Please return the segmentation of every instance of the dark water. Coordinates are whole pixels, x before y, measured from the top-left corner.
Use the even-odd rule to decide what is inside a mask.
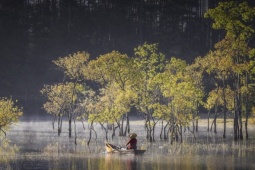
[[[50,170],[68,169],[69,170],[83,169],[90,170],[120,170],[125,169],[136,170],[159,170],[174,169],[178,170],[187,169],[201,170],[208,169],[255,169],[255,148],[254,140],[235,143],[230,140],[223,141],[216,136],[207,134],[199,143],[186,143],[180,144],[176,143],[171,145],[167,142],[156,142],[152,144],[146,142],[143,137],[144,131],[140,124],[136,125],[138,136],[139,147],[147,150],[144,155],[130,155],[106,154],[104,148],[103,143],[104,135],[103,131],[98,128],[97,140],[95,140],[96,135],[93,135],[93,140],[88,148],[86,144],[88,136],[88,130],[84,130],[81,126],[76,129],[79,137],[77,146],[74,145],[74,140],[68,138],[67,130],[62,133],[59,138],[56,133],[52,128],[50,122],[22,122],[12,127],[7,136],[7,138],[11,140],[10,147],[16,144],[20,150],[10,154],[6,153],[0,153],[0,169],[13,169],[21,170],[25,169]],[[119,145],[123,145],[127,139],[125,136],[121,138],[115,138],[109,142]],[[188,140],[190,136],[187,134],[185,140]],[[62,128],[67,129],[67,127]]]

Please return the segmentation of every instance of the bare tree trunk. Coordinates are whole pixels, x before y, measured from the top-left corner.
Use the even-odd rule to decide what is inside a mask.
[[[246,112],[245,126],[246,138],[247,140],[249,138],[248,131],[248,113]]]
[[[130,131],[130,126],[128,113],[126,113],[126,125],[125,130],[123,135],[126,136],[128,132],[129,135]]]
[[[238,118],[239,122],[239,139],[243,140],[242,124],[242,103],[241,98],[242,100],[241,96],[240,81],[240,75],[238,75],[238,90],[237,88],[238,92],[238,114],[239,120]]]
[[[199,114],[198,107],[199,104],[197,100],[196,107],[196,115],[198,118],[198,112]],[[196,119],[196,132],[198,132],[198,119]]]
[[[147,120],[148,124],[147,122],[147,129],[148,127],[147,132],[147,139],[150,141],[148,142],[152,142],[153,141],[152,136],[152,132],[151,121],[148,115],[147,116]]]
[[[101,122],[100,124],[102,128],[103,130],[104,128],[105,134],[105,139],[108,140],[108,131],[107,127],[105,127]]]
[[[223,139],[227,138],[226,137],[226,112],[227,104],[226,100],[225,87],[225,78],[223,78],[223,94],[224,106],[223,110],[224,108],[223,112],[224,116],[224,122],[223,135]]]
[[[70,115],[69,115],[68,119],[69,129],[68,127],[69,134],[69,138],[71,138],[72,134],[72,119]]]
[[[238,107],[237,101],[238,102],[237,96],[237,92],[235,90],[235,100],[234,98],[235,102],[234,100],[235,107],[234,114],[234,128],[233,126],[234,130],[234,140],[237,141],[238,137],[238,113],[237,115],[238,111],[237,113]]]
[[[169,128],[169,132],[170,134],[169,139],[171,146],[173,143],[173,139],[174,131],[174,127],[172,126],[170,127]]]
[[[154,119],[152,127],[152,141],[155,142],[155,127],[157,123],[157,121],[156,123]]]
[[[182,126],[180,125],[179,133],[180,135],[180,140],[181,144],[183,142],[183,138],[182,134],[183,136],[182,131]],[[196,130],[197,132],[197,129]]]
[[[62,129],[62,116],[58,116],[58,136],[60,136]]]
[[[73,118],[74,124],[74,139],[75,141],[74,142],[76,147],[77,143],[77,135],[76,122],[75,118]]]
[[[164,120],[162,119],[161,123],[160,136],[160,140],[164,139],[163,138],[162,136],[164,127],[164,122],[163,124]]]
[[[52,121],[52,125],[53,131],[55,129],[55,125],[56,117],[57,116],[53,115]]]
[[[207,125],[208,125],[207,130],[209,133],[210,129],[210,124],[209,126],[210,122],[210,109],[208,112]]]
[[[124,124],[123,126],[124,122],[124,117],[122,115],[121,119],[121,123],[119,132],[119,136],[123,136],[123,130],[124,126],[123,128]]]
[[[246,93],[245,98],[245,116],[246,114],[245,119],[245,125],[246,139],[250,138],[249,137],[248,132],[248,121],[250,112],[249,111],[249,106],[248,101],[249,95],[250,94]],[[245,81],[246,85],[247,90],[248,88],[249,81],[248,77],[248,73],[246,73],[246,83]]]
[[[127,112],[126,116],[127,122],[127,131],[129,135],[130,133],[130,125],[129,116]]]
[[[166,130],[166,129],[170,123],[168,121],[164,128],[164,140],[168,139],[168,135],[166,134],[168,134]]]
[[[218,110],[216,105],[215,108],[214,119],[211,125],[211,130],[209,131],[212,131],[212,127],[214,124],[214,133],[217,134],[217,122],[216,124],[217,120],[217,112]]]
[[[94,120],[93,120],[90,125],[89,130],[90,128],[89,134],[89,138],[87,144],[88,147],[91,141],[92,136],[92,132],[93,130],[96,136],[95,138],[97,139],[97,134],[95,130],[94,129],[93,124]]]
[[[119,124],[117,124],[116,128],[114,124],[113,123],[113,127],[112,140],[115,135],[116,137],[115,133],[117,128],[119,128]]]

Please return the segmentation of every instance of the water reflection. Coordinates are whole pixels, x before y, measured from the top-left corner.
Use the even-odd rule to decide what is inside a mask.
[[[210,155],[165,155],[167,156],[159,155],[145,155],[141,156],[129,155],[105,154],[83,155],[67,154],[58,156],[54,155],[50,156],[51,155],[40,154],[32,153],[34,154],[19,155],[15,158],[10,158],[9,161],[1,162],[0,169],[13,169],[17,170],[22,169],[28,169],[57,170],[61,169],[70,170],[77,170],[81,169],[92,170],[135,170],[159,170],[172,169],[176,170],[183,169],[194,169],[198,170],[211,169],[255,169],[254,158],[254,153],[252,157],[248,156],[244,157],[237,157],[230,155]]]
[[[128,155],[112,154],[106,154],[105,159],[105,166],[104,166],[106,170],[119,169],[131,170],[135,170],[138,169],[137,166],[137,160],[136,158],[137,156],[130,154],[132,155]]]
[[[73,139],[68,139],[68,133],[63,132],[63,136],[59,137],[51,130],[46,122],[41,122],[36,125],[34,123],[21,125],[17,128],[8,133],[8,138],[12,140],[12,145],[16,144],[21,149],[17,152],[11,152],[10,150],[4,153],[1,149],[0,156],[0,170],[10,169],[21,170],[25,169],[50,170],[77,170],[81,169],[92,170],[144,170],[189,169],[201,170],[208,169],[255,169],[255,164],[254,160],[255,154],[255,144],[253,140],[240,142],[227,142],[229,141],[207,143],[205,142],[176,144],[170,145],[166,142],[158,142],[150,144],[140,139],[139,143],[141,143],[140,147],[147,150],[144,155],[131,155],[109,154],[105,154],[103,141],[99,140],[91,142],[90,148],[82,144],[86,136],[78,139],[78,146],[74,145]],[[125,143],[126,139],[121,139],[115,139],[114,142]],[[7,154],[12,156],[6,156]]]

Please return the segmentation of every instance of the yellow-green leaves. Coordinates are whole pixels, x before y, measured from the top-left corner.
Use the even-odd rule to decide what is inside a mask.
[[[133,71],[129,69],[130,64],[128,56],[126,54],[122,54],[116,51],[112,51],[111,53],[108,53],[104,55],[99,56],[97,59],[93,60],[90,61],[88,65],[89,74],[91,74],[86,77],[94,81],[98,82],[104,86],[108,83],[116,82],[121,88],[124,88],[125,84],[130,80],[130,72]]]
[[[218,6],[217,7],[213,9],[209,9],[207,13],[205,15],[206,18],[211,18],[215,21],[214,22],[212,27],[215,29],[222,29],[226,30],[227,36],[232,37],[236,39],[240,39],[245,40],[251,37],[254,33],[254,29],[253,24],[255,16],[255,8],[253,7],[249,7],[248,3],[244,2],[239,4],[237,2],[231,1],[229,2],[220,2]]]
[[[71,79],[75,79],[77,80],[81,79],[84,74],[84,72],[87,72],[86,67],[86,65],[89,59],[89,54],[84,52],[78,52],[71,55],[64,57],[60,58],[57,60],[53,61],[58,67],[62,69],[67,76]]]
[[[164,96],[165,97],[170,99],[171,101],[169,104],[171,105],[174,112],[180,112],[184,113],[187,112],[191,112],[195,110],[197,106],[197,103],[201,103],[203,96],[203,87],[201,82],[202,80],[200,76],[192,77],[196,74],[195,71],[188,66],[185,61],[181,60],[182,59],[171,58],[171,59],[167,65],[165,70],[163,74],[161,75],[165,78],[163,78],[163,83],[161,87],[162,92]]]
[[[5,132],[4,130],[10,126],[8,125],[12,125],[11,124],[19,121],[19,117],[23,114],[22,109],[15,105],[14,100],[13,102],[12,98],[0,98],[0,131]]]
[[[85,90],[82,85],[69,82],[70,83],[61,83],[53,85],[44,85],[44,87],[41,91],[42,94],[46,96],[48,101],[43,105],[44,109],[49,113],[58,116],[62,115],[65,113],[66,109],[70,108],[73,103],[75,103],[78,98],[78,94],[83,92]]]

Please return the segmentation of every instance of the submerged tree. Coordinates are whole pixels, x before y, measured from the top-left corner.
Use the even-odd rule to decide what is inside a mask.
[[[19,121],[20,115],[21,117],[23,113],[22,108],[18,107],[12,99],[13,98],[6,98],[4,97],[0,99],[0,132],[4,133],[5,136],[6,134],[6,130],[8,130],[9,126]]]
[[[133,99],[135,95],[129,95],[131,87],[131,81],[135,74],[134,70],[132,68],[132,61],[126,54],[122,54],[117,51],[111,51],[113,52],[102,55],[100,55],[97,59],[89,61],[88,68],[89,71],[84,73],[84,76],[89,80],[95,81],[95,82],[99,83],[97,90],[101,89],[101,92],[108,92],[100,96],[110,99],[107,103],[111,105],[114,104],[115,111],[119,114],[118,118],[114,120],[119,128],[119,136],[126,135],[127,131],[129,132],[130,127],[129,126],[129,120],[128,113],[131,107]],[[126,128],[124,128],[124,118],[126,118]],[[120,99],[123,98],[123,100]]]
[[[226,31],[226,35],[224,39],[215,45],[216,50],[212,54],[220,59],[214,66],[218,71],[218,77],[221,76],[222,82],[224,89],[226,85],[225,83],[226,75],[231,74],[231,80],[227,83],[234,83],[228,85],[232,87],[235,94],[234,127],[234,140],[243,139],[242,121],[243,113],[243,94],[241,89],[244,87],[248,87],[248,83],[251,76],[246,76],[252,74],[253,63],[254,57],[254,49],[249,48],[249,42],[255,33],[254,26],[255,11],[255,7],[250,7],[247,2],[239,3],[232,1],[230,2],[225,2],[221,3],[214,9],[209,9],[205,16],[214,20],[212,27],[215,29],[222,29]],[[224,122],[226,122],[226,118],[224,113]],[[248,98],[247,93],[246,94],[246,103]],[[245,108],[246,111],[250,110],[249,108]],[[225,137],[225,133],[224,131],[223,137]],[[229,61],[226,66],[226,61]],[[213,63],[208,63],[209,66]]]
[[[71,55],[64,57],[62,57],[57,60],[53,61],[64,74],[63,83],[55,86],[56,87],[47,86],[47,84],[41,92],[48,97],[48,100],[50,100],[44,107],[48,112],[52,112],[53,110],[54,115],[57,116],[58,120],[58,132],[60,135],[62,124],[62,118],[63,114],[67,115],[68,117],[69,129],[69,136],[71,139],[72,129],[72,121],[75,120],[74,117],[74,112],[76,108],[77,104],[77,99],[78,91],[76,91],[84,85],[80,84],[83,82],[83,73],[87,63],[89,59],[89,54],[84,52],[78,52]],[[67,81],[71,81],[74,83],[66,83],[64,82],[69,82]],[[49,108],[53,108],[51,109],[49,111]],[[56,101],[56,100],[60,100],[61,101]],[[57,105],[56,109],[55,105]]]
[[[159,78],[161,79],[162,83],[161,90],[164,97],[169,99],[168,104],[169,111],[168,113],[170,129],[171,133],[171,138],[174,135],[176,139],[180,135],[182,142],[182,132],[183,127],[189,129],[190,123],[195,121],[198,119],[197,115],[198,103],[201,103],[204,95],[203,91],[203,87],[201,81],[201,77],[196,79],[193,78],[192,73],[190,68],[185,61],[176,58],[172,58],[166,65],[165,70]]]
[[[70,82],[68,83],[61,83],[53,85],[45,85],[41,92],[47,98],[47,102],[43,105],[43,107],[48,113],[52,114],[54,118],[57,118],[58,126],[58,134],[59,136],[62,130],[62,122],[63,116],[67,115],[69,120],[71,119],[71,121],[73,120],[74,112],[72,111],[71,115],[72,117],[70,119],[70,107],[75,108],[73,107],[77,107],[78,98],[80,93],[84,92],[84,88],[83,86],[79,84],[79,85]],[[69,126],[69,137],[71,137],[71,130]],[[56,119],[54,119],[53,124],[55,120]],[[69,124],[70,126],[70,121]]]

